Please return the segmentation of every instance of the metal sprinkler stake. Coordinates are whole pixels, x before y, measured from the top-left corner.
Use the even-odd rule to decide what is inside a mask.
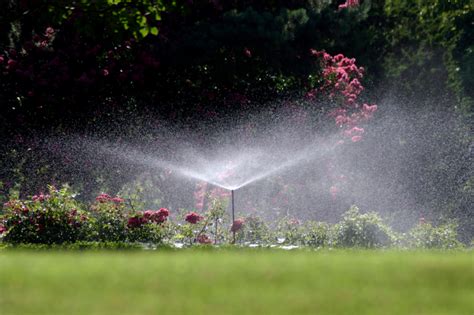
[[[232,227],[233,227],[235,220],[235,212],[234,195],[234,190],[231,190],[231,195],[232,211]],[[231,243],[235,244],[235,231],[233,228],[233,242]]]

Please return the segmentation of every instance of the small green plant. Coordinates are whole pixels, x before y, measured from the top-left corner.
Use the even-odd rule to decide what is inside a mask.
[[[284,217],[278,221],[276,228],[276,232],[278,243],[293,245],[302,245],[304,242],[304,230],[302,225],[299,220],[294,218]]]
[[[343,216],[343,220],[334,226],[334,241],[336,246],[343,247],[377,248],[390,246],[394,241],[394,235],[390,228],[384,224],[383,225],[381,218],[374,212],[361,214],[358,207],[352,206]]]
[[[272,243],[275,239],[274,234],[268,226],[263,219],[255,215],[250,215],[242,219],[243,224],[242,224],[240,229],[236,233],[236,243],[264,244],[268,244]]]

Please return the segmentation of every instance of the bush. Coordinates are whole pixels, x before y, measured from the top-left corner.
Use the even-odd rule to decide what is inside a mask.
[[[303,225],[304,232],[303,234],[302,245],[314,247],[322,247],[330,245],[330,234],[331,230],[329,224],[322,222],[308,221]]]
[[[242,243],[261,244],[267,244],[272,242],[274,238],[272,232],[265,222],[259,217],[254,215],[250,215],[244,218],[244,223],[236,234],[236,242]]]
[[[74,242],[86,239],[90,226],[90,219],[86,212],[82,210],[79,203],[75,201],[73,195],[66,187],[60,190],[56,190],[53,186],[49,186],[49,194],[34,195],[30,200],[21,201],[19,200],[12,200],[6,203],[4,209],[6,213],[3,219],[2,228],[5,230],[4,241],[11,243],[57,244],[68,242]]]
[[[359,210],[356,206],[352,206],[343,216],[343,220],[334,226],[334,237],[335,245],[341,247],[379,248],[388,246],[393,243],[395,238],[389,227],[383,224],[381,218],[375,213],[360,214]]]
[[[301,223],[296,219],[289,219],[285,218],[280,221],[277,227],[277,235],[280,243],[291,245],[295,245],[316,247],[320,247],[329,245],[330,239],[330,225],[322,222],[308,221]]]
[[[435,227],[429,223],[422,222],[417,225],[408,233],[407,240],[408,246],[415,248],[426,248],[449,249],[458,248],[462,245],[457,239],[457,224],[446,224]]]
[[[93,227],[88,239],[101,242],[125,242],[127,237],[126,230],[126,225],[127,219],[125,205],[123,199],[116,197],[112,197],[106,194],[102,194],[97,197],[95,202],[91,208],[91,212],[93,220]]]
[[[164,226],[168,216],[169,216],[169,210],[162,208],[156,211],[150,210],[135,213],[129,216],[127,223],[126,236],[127,240],[131,242],[152,243],[156,244],[161,243],[166,233]]]

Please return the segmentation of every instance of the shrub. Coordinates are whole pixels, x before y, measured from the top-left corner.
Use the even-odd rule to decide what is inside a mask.
[[[165,234],[165,230],[164,226],[169,214],[168,209],[162,208],[156,211],[148,210],[142,212],[138,212],[128,216],[126,233],[127,235],[127,240],[131,242],[154,243],[154,244],[161,243]]]
[[[309,221],[304,224],[303,229],[304,233],[303,234],[302,245],[314,247],[322,247],[326,246],[330,244],[330,233],[331,229],[329,224],[322,222]]]
[[[389,227],[383,224],[381,218],[375,213],[371,213],[361,214],[357,206],[352,206],[343,216],[343,220],[334,226],[334,237],[335,245],[341,247],[351,247],[372,248],[376,248],[388,246],[392,244],[394,240],[394,236]]]
[[[56,190],[53,186],[49,186],[49,194],[41,194],[33,196],[30,200],[21,201],[17,200],[11,200],[5,204],[4,209],[6,213],[3,219],[4,241],[11,243],[59,244],[67,242],[74,242],[86,239],[90,226],[90,219],[86,212],[82,210],[80,204],[74,200],[74,198],[70,191],[66,187],[60,190]]]
[[[415,248],[427,248],[450,249],[461,247],[461,243],[457,239],[457,225],[452,223],[448,224],[441,225],[436,227],[428,223],[421,222],[413,228],[408,234],[407,239],[408,246]]]
[[[245,222],[240,230],[236,232],[236,242],[243,243],[262,244],[266,244],[271,242],[274,238],[272,232],[265,222],[259,217],[254,215],[250,215],[244,218],[244,222]]]
[[[279,221],[276,228],[277,239],[279,243],[282,243],[294,245],[299,245],[303,243],[304,233],[301,223],[297,219],[285,217]]]
[[[95,203],[91,207],[91,212],[93,219],[93,227],[90,235],[89,236],[90,240],[105,242],[122,242],[126,241],[126,227],[127,219],[125,205],[123,199],[116,197],[112,197],[106,194],[100,194],[96,199]]]

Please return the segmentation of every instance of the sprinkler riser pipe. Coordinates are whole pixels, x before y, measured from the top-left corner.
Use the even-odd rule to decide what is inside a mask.
[[[232,224],[231,226],[233,227],[235,220],[235,211],[234,194],[234,190],[231,190],[231,197],[232,213]],[[235,231],[233,231],[233,244],[235,244]]]

